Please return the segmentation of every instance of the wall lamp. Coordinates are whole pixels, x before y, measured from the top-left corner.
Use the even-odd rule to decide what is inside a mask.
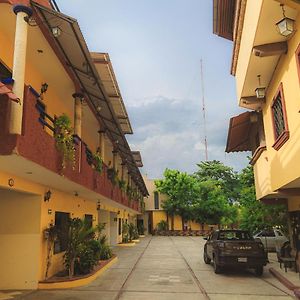
[[[49,190],[45,193],[44,198],[44,202],[49,202],[50,198],[51,198],[52,192]]]
[[[294,20],[290,18],[286,17],[285,12],[284,5],[282,4],[280,4],[281,8],[282,8],[283,18],[278,22],[276,24],[278,30],[281,35],[286,37],[290,35],[294,32],[294,26],[295,20]]]
[[[262,99],[265,98],[265,92],[266,88],[265,87],[261,87],[261,75],[257,75],[258,80],[258,84],[259,84],[258,88],[255,89],[256,96],[258,99]]]
[[[51,29],[53,36],[57,38],[58,37],[61,35],[61,29],[58,27],[52,27]]]
[[[47,92],[49,85],[47,83],[44,83],[41,85],[40,96],[43,100],[43,94]]]

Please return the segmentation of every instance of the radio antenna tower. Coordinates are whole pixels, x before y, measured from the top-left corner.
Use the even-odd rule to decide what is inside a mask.
[[[204,125],[204,137],[205,155],[205,161],[208,161],[208,147],[207,138],[206,121],[206,112],[205,103],[204,86],[203,70],[203,66],[202,59],[200,60],[201,72],[201,82],[202,100],[202,113]]]

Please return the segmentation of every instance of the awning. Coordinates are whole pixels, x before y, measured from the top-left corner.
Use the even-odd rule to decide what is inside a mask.
[[[19,103],[20,99],[4,84],[1,81],[0,84],[0,95],[5,95],[11,100],[15,102]]]
[[[252,112],[246,112],[231,118],[230,121],[227,142],[227,144],[225,152],[229,153],[232,152],[247,151],[251,151],[250,138],[251,126],[252,126],[250,117],[251,117]]]
[[[37,15],[40,19],[38,23],[44,30],[44,31],[53,42],[56,51],[58,51],[63,58],[70,69],[75,75],[89,105],[96,115],[99,122],[112,142],[115,148],[119,153],[124,163],[126,163],[129,172],[133,180],[142,192],[144,196],[148,195],[147,189],[140,172],[136,164],[120,124],[101,80],[95,66],[83,36],[76,20],[68,16],[40,5],[35,2],[31,2]],[[53,32],[53,28],[57,29],[58,35],[54,37]]]
[[[233,40],[233,34],[234,22],[235,10],[236,0],[214,0],[213,3],[213,33],[221,37],[225,38],[229,40]]]
[[[137,166],[138,167],[143,167],[143,165],[141,155],[139,151],[132,151],[132,154],[134,159]]]
[[[92,52],[91,55],[97,71],[103,84],[112,106],[117,117],[124,134],[132,134],[133,132],[125,106],[123,100],[112,65],[110,59],[109,54],[105,53],[100,53]]]

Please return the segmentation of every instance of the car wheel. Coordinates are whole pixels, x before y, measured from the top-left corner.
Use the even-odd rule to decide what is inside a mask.
[[[207,256],[206,250],[205,248],[204,253],[203,255],[205,264],[210,264],[211,263],[211,259]]]
[[[215,274],[220,274],[221,272],[221,268],[219,264],[217,263],[215,255],[213,261],[213,266]]]
[[[263,272],[263,266],[258,266],[260,267],[255,268],[255,275],[258,276],[262,276]]]

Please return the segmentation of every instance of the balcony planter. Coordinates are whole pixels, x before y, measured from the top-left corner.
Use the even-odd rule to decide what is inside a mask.
[[[93,164],[96,171],[101,174],[103,169],[103,161],[99,152],[97,151],[93,156]]]
[[[62,168],[65,169],[67,164],[71,163],[73,170],[75,167],[75,151],[73,135],[73,129],[71,126],[71,121],[69,117],[67,115],[63,114],[55,119],[54,122],[54,137],[56,142],[56,146],[58,150],[62,155]]]
[[[107,171],[107,176],[109,180],[110,180],[114,187],[116,185],[118,177],[117,179],[117,173],[115,169],[113,168],[109,168]]]

